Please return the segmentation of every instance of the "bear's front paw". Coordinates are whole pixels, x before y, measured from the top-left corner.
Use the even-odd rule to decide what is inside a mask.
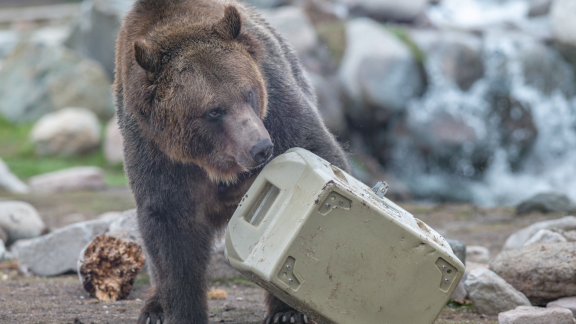
[[[142,308],[140,316],[138,320],[137,324],[164,324],[164,315],[162,306],[156,302],[150,302]]]
[[[307,316],[299,312],[293,311],[288,311],[284,312],[276,312],[278,313],[268,315],[263,322],[263,324],[317,324],[313,321],[309,320]]]

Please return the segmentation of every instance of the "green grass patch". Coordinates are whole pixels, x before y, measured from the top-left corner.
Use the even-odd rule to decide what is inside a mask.
[[[418,63],[422,65],[426,58],[425,52],[420,49],[417,45],[411,38],[408,32],[405,28],[398,26],[389,25],[385,25],[385,28],[392,33],[407,46],[410,50]]]
[[[106,161],[103,151],[101,147],[90,153],[81,155],[67,156],[40,156],[36,154],[34,146],[30,140],[30,133],[32,128],[32,124],[13,124],[0,116],[0,156],[5,162],[13,173],[21,179],[25,181],[34,176],[45,173],[78,166],[95,166],[103,168],[105,172],[106,180],[107,185],[111,187],[127,186],[127,179],[124,173],[122,164],[111,164]]]

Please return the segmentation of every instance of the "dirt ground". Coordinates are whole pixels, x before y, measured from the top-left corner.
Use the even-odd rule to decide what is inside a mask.
[[[69,323],[80,324],[92,324],[135,323],[150,283],[146,274],[140,274],[128,299],[112,303],[102,303],[91,297],[84,291],[75,274],[47,278],[19,275],[14,261],[0,263],[0,323],[11,324]],[[483,208],[467,204],[430,204],[400,203],[401,206],[448,238],[460,240],[469,245],[481,245],[489,248],[493,257],[496,255],[509,235],[518,230],[535,222],[565,216],[561,214],[531,214],[517,217],[512,208]],[[79,192],[66,194],[34,196],[30,195],[11,195],[0,193],[0,200],[10,200],[15,199],[27,201],[36,207],[49,228],[54,229],[76,222],[96,218],[99,214],[109,211],[120,211],[134,207],[134,202],[129,191],[124,189],[100,192]],[[262,289],[242,278],[212,281],[211,287],[227,291],[227,299],[209,301],[211,323],[225,322],[259,324],[265,313],[263,305],[264,294]],[[451,304],[443,310],[435,324],[454,324],[473,323],[492,324],[497,323],[497,317],[476,314],[471,306],[462,306]]]

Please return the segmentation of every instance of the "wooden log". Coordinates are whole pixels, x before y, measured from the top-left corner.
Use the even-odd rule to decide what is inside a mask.
[[[78,269],[79,277],[85,289],[93,296],[102,301],[108,302],[126,298],[129,294],[137,274],[141,271],[145,263],[145,257],[140,244],[123,236],[117,237],[103,234],[96,237],[84,250],[81,254],[78,264]]]

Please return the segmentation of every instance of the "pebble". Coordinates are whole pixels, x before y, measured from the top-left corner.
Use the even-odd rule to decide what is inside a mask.
[[[576,230],[576,217],[572,216],[568,216],[559,219],[551,220],[535,223],[523,229],[516,232],[509,237],[506,241],[502,249],[503,250],[517,249],[522,247],[526,241],[532,237],[535,234],[542,229],[556,230],[569,231]]]
[[[542,243],[552,243],[567,242],[566,238],[560,234],[547,229],[542,229],[524,243],[524,246],[527,246],[531,244]]]

